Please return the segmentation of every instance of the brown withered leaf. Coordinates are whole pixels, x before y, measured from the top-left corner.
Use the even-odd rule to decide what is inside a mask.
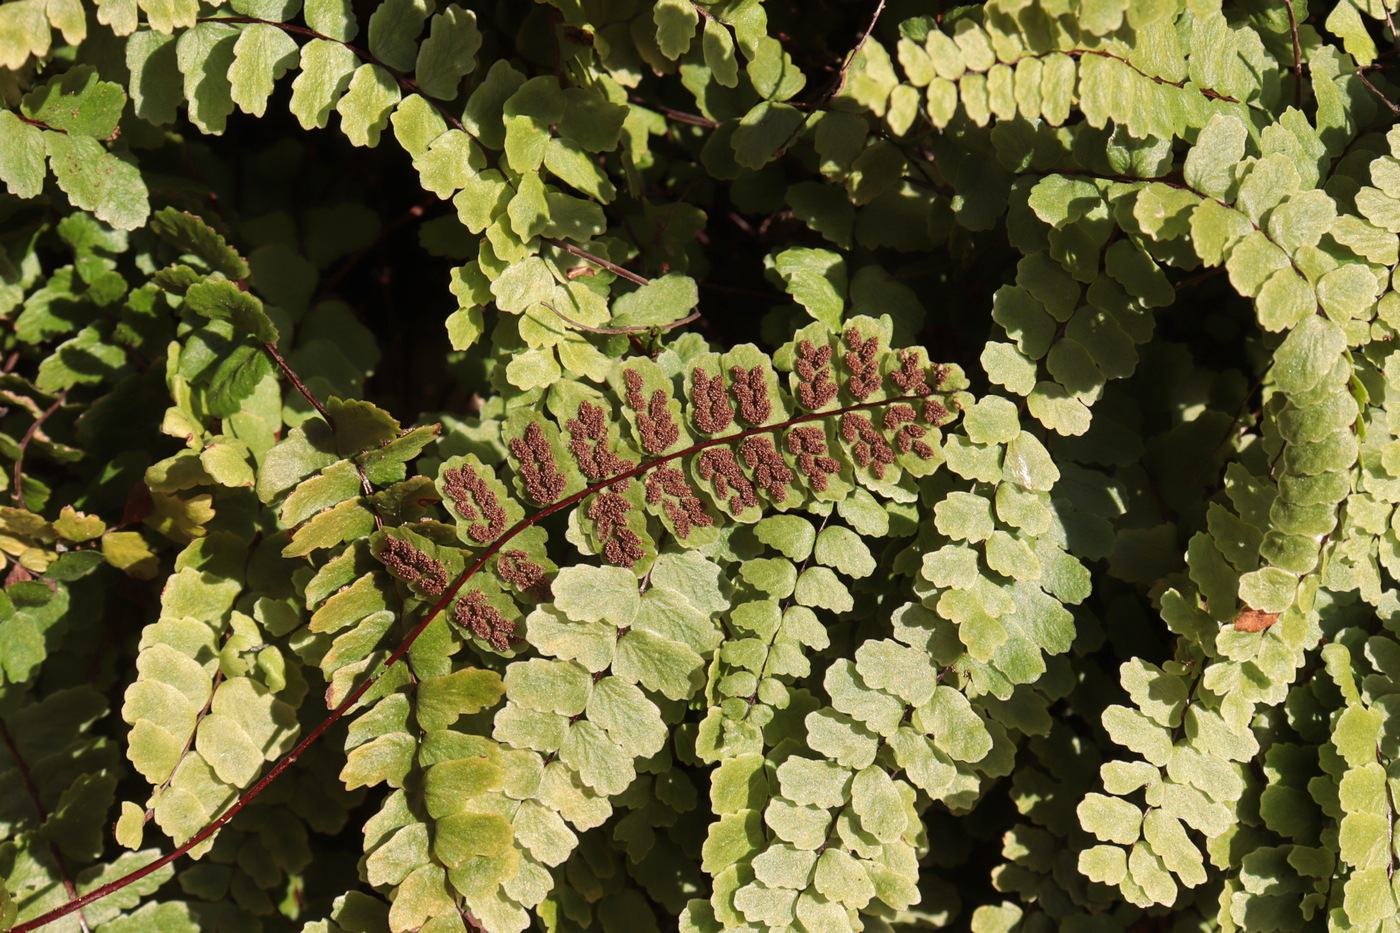
[[[1279,614],[1266,612],[1246,607],[1234,619],[1234,627],[1236,631],[1251,633],[1257,633],[1265,631],[1277,621]]]

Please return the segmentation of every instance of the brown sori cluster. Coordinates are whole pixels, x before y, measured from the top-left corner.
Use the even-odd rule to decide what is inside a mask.
[[[826,491],[828,484],[828,476],[838,474],[841,466],[835,459],[829,456],[825,432],[821,427],[808,425],[794,427],[787,435],[787,448],[797,459],[799,469],[808,480],[813,489],[819,492]]]
[[[502,552],[498,558],[496,566],[497,572],[502,579],[516,587],[518,591],[528,594],[537,601],[545,601],[550,598],[550,588],[542,567],[529,559],[525,551],[515,549]]]
[[[398,577],[432,595],[439,595],[445,590],[448,581],[444,564],[439,560],[430,556],[406,541],[392,537],[385,537],[379,559]]]
[[[923,402],[921,413],[921,420],[928,423],[941,424],[947,419],[949,413],[941,402],[932,398],[928,398]]]
[[[506,530],[507,516],[495,494],[485,480],[476,475],[469,467],[447,469],[443,473],[443,489],[465,521],[474,522],[480,518],[485,520],[468,526],[469,537],[480,543],[492,541]]]
[[[901,367],[890,374],[891,379],[899,386],[903,395],[923,397],[931,394],[933,390],[927,383],[927,371],[920,365],[918,353],[908,349],[902,349],[897,356]]]
[[[692,370],[691,398],[694,408],[694,420],[697,427],[704,432],[712,434],[722,431],[733,423],[733,412],[720,374],[711,378],[703,368],[697,367]]]
[[[518,462],[518,474],[521,478],[527,495],[538,504],[547,505],[557,500],[566,486],[566,477],[557,468],[552,448],[539,423],[532,422],[526,426],[522,437],[508,441],[509,449]]]
[[[627,389],[626,398],[628,404],[636,414],[636,421],[643,448],[649,454],[658,455],[663,453],[679,440],[679,428],[675,423],[667,406],[668,394],[662,389],[654,390],[649,401],[644,401],[642,394],[643,376],[636,370],[628,369],[623,371]]]
[[[597,538],[604,543],[603,554],[608,562],[617,566],[630,568],[645,556],[640,539],[627,525],[627,518],[632,506],[624,497],[611,490],[604,490],[594,496],[589,506],[587,516],[595,522]]]
[[[927,432],[923,426],[913,423],[916,419],[916,414],[912,406],[904,404],[897,404],[889,407],[885,412],[884,421],[885,431],[894,432],[895,445],[900,453],[914,452],[916,456],[924,460],[931,460],[935,455],[933,450],[923,439]]]
[[[768,387],[763,367],[757,365],[747,371],[744,367],[735,365],[731,369],[733,390],[738,401],[739,416],[745,421],[753,425],[762,425],[767,423],[772,413],[772,406],[768,394]]]
[[[683,539],[688,537],[692,527],[707,527],[713,524],[713,518],[707,511],[702,501],[696,496],[683,471],[674,467],[660,466],[648,475],[645,485],[646,501],[654,505],[660,503],[675,526],[677,536]]]
[[[895,454],[886,439],[864,414],[853,412],[846,412],[841,419],[841,437],[852,446],[852,455],[860,467],[869,467],[873,475],[878,479],[882,479],[886,465],[894,464]]]
[[[744,461],[753,472],[755,484],[769,494],[775,502],[781,503],[786,501],[788,489],[795,479],[795,475],[775,446],[770,437],[755,435],[745,439],[740,451]]]
[[[607,447],[608,423],[603,408],[581,400],[578,409],[578,417],[567,421],[567,426],[571,434],[570,449],[582,473],[591,481],[602,480],[635,467],[632,461],[620,458]]]
[[[727,447],[707,448],[698,459],[698,473],[704,479],[709,480],[716,495],[722,499],[728,496],[728,505],[731,511],[736,513],[758,505],[755,489],[744,474],[731,449]],[[731,488],[734,495],[729,495]]]
[[[453,619],[458,625],[487,642],[499,651],[506,651],[516,627],[514,622],[505,618],[487,599],[481,591],[473,589],[457,600],[453,609]]]
[[[798,355],[795,365],[795,370],[799,378],[798,397],[803,406],[812,410],[820,409],[837,396],[837,387],[831,380],[831,372],[829,368],[832,352],[830,345],[816,347],[811,341],[803,339],[798,345]]]
[[[849,392],[858,400],[864,403],[881,385],[880,365],[877,357],[878,345],[878,338],[873,336],[865,340],[853,326],[845,332],[844,338],[847,350],[844,356],[844,362],[850,373],[847,385]]]

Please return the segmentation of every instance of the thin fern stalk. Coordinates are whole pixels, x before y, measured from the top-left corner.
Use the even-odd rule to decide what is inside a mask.
[[[72,900],[40,916],[12,928],[11,933],[29,933],[117,891],[174,862],[215,834],[293,764],[409,651],[416,639],[452,602],[462,587],[498,552],[520,533],[545,519],[622,480],[635,478],[658,466],[715,447],[738,442],[748,437],[775,432],[808,422],[894,404],[925,401],[926,396],[908,395],[851,405],[828,411],[808,413],[788,420],[698,442],[679,451],[641,462],[632,468],[591,485],[519,521],[483,549],[480,555],[455,579],[382,664],[380,669],[352,691],[310,732],[282,757],[223,813],[182,844],[139,869]],[[265,346],[279,368],[305,397],[314,398],[274,347]],[[328,418],[322,405],[312,403]]]

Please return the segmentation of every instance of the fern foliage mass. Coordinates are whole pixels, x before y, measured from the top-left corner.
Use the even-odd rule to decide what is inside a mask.
[[[829,0],[5,0],[0,25],[0,929],[96,933],[726,931],[1394,931],[1400,928],[1400,353],[1400,89],[1394,0]]]

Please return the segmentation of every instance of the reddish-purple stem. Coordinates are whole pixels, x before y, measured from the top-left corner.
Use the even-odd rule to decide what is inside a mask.
[[[51,406],[37,417],[22,436],[14,467],[14,480],[13,495],[17,505],[22,508],[27,506],[22,492],[23,469],[23,460],[27,446],[46,420],[52,416],[65,403],[68,389],[63,389]]]
[[[40,827],[48,820],[49,815],[43,804],[29,769],[7,727],[0,720],[0,739],[6,747],[13,761],[34,807]],[[58,870],[62,884],[70,897],[77,898],[77,891],[62,855],[54,841],[49,839],[48,848]],[[86,933],[89,929],[86,918],[79,914],[80,928]]]
[[[305,385],[295,371],[290,367],[272,342],[262,342],[262,346],[279,370],[318,413],[334,432],[336,426],[332,417],[324,406]],[[372,484],[357,462],[355,466],[360,480],[363,494],[367,497],[373,494]],[[376,509],[374,516],[376,528],[382,527],[382,519]]]
[[[649,280],[608,260],[598,256],[568,242],[550,237],[541,237],[545,242],[642,286],[650,284]]]
[[[290,367],[272,342],[262,342],[262,346],[279,370],[288,380],[298,392],[317,412],[331,429],[335,429],[334,420],[324,406],[305,385],[296,373]]]
[[[386,661],[379,672],[349,694],[325,719],[232,804],[228,810],[175,849],[137,870],[70,901],[34,919],[13,927],[8,933],[28,933],[118,890],[171,863],[213,835],[254,799],[277,777],[291,766],[305,751],[355,704],[387,671],[405,655],[419,635],[452,601],[463,586],[503,547],[521,532],[554,513],[567,508],[622,479],[633,478],[659,465],[720,445],[733,443],[754,435],[777,431],[807,422],[897,403],[923,401],[923,396],[910,395],[863,403],[828,411],[810,413],[783,421],[703,441],[676,452],[643,462],[632,468],[597,482],[520,520],[486,548],[454,581]]]

